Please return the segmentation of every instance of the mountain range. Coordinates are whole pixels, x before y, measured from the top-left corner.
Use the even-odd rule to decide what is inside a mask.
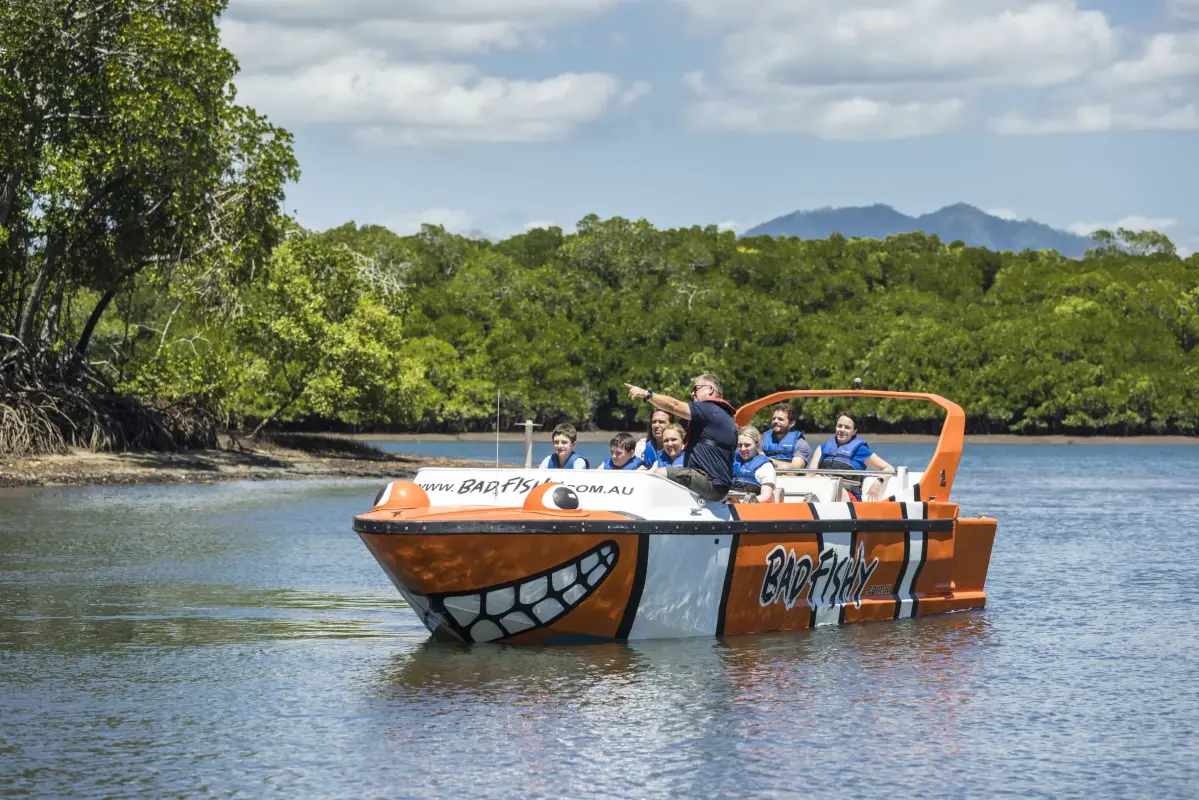
[[[983,247],[996,251],[1055,250],[1067,257],[1080,257],[1094,244],[1090,238],[1059,230],[1033,220],[1015,220],[996,217],[966,203],[957,203],[914,218],[883,204],[860,207],[828,208],[795,212],[776,218],[745,231],[742,236],[794,236],[804,239],[824,239],[836,232],[848,238],[869,238],[882,239],[889,235],[914,232],[936,235],[945,243],[960,240],[971,246]]]

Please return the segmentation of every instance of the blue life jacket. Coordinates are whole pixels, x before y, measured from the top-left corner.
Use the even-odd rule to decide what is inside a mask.
[[[679,456],[671,461],[665,451],[659,452],[656,462],[651,466],[658,467],[681,467],[685,466],[686,450],[679,452]]]
[[[601,468],[607,470],[635,470],[645,463],[641,458],[634,456],[622,467],[618,467],[614,466],[611,457],[602,462]]]
[[[796,448],[799,441],[804,438],[802,432],[793,429],[785,434],[780,441],[775,442],[774,433],[770,428],[761,441],[760,452],[771,458],[783,460],[790,460],[794,458]]]
[[[556,451],[549,456],[549,463],[547,468],[552,469],[574,469],[577,461],[581,460],[585,468],[589,468],[589,464],[585,458],[576,451],[571,454],[564,465],[558,466],[559,457]]]
[[[645,465],[650,466],[655,466],[661,452],[655,444],[652,438],[647,436],[641,457]]]
[[[747,462],[743,462],[739,452],[734,457],[732,488],[737,489],[755,488],[760,489],[761,485],[755,474],[757,469],[771,462],[770,458],[761,452]]]
[[[866,470],[865,459],[857,457],[859,450],[866,445],[865,441],[856,436],[844,445],[838,447],[835,436],[831,436],[821,449],[821,460],[819,464],[819,469],[842,470]]]

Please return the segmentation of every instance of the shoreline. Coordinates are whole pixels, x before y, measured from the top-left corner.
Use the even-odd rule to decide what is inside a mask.
[[[225,438],[219,448],[176,452],[154,452],[98,453],[77,447],[62,455],[16,456],[0,457],[0,488],[205,483],[250,480],[315,480],[373,478],[385,481],[412,477],[421,467],[494,467],[494,461],[394,453],[371,456],[303,451],[274,445],[259,445],[252,449],[229,449]],[[1025,436],[999,434],[966,436],[966,446],[983,445],[1199,445],[1199,437],[1171,436]],[[495,442],[495,433],[471,433],[463,434],[327,434],[323,435],[359,442]],[[937,436],[912,434],[880,434],[867,439],[882,444],[936,444]],[[579,442],[606,443],[615,432],[593,431],[579,434]],[[501,433],[500,442],[524,442],[524,433]],[[544,445],[546,436],[534,436],[535,445]],[[521,463],[501,462],[501,466],[520,468]],[[827,436],[811,434],[809,441],[823,440]]]
[[[372,478],[387,481],[412,477],[419,468],[427,466],[461,467],[492,466],[493,462],[403,454],[384,454],[378,458],[315,454],[277,446],[261,446],[250,450],[210,449],[173,452],[97,452],[75,447],[65,454],[26,456],[0,456],[0,489],[31,487],[64,487],[159,484],[192,484],[236,481],[309,480]]]
[[[965,446],[999,444],[1057,445],[1069,444],[1130,445],[1139,444],[1176,445],[1199,445],[1199,436],[1163,435],[1112,436],[1108,435],[1067,435],[966,434]],[[423,441],[432,442],[470,442],[475,443],[496,442],[496,433],[464,433],[460,434],[327,434],[358,441],[403,442]],[[875,434],[865,433],[865,440],[888,444],[935,444],[939,436],[930,434]],[[619,431],[579,431],[578,442],[606,443]],[[519,443],[525,441],[524,433],[500,433],[498,439],[503,443]],[[831,432],[820,433],[810,432],[804,434],[809,442],[821,442],[832,436]],[[549,433],[538,430],[533,436],[534,446],[548,445]],[[637,438],[644,436],[644,430],[629,430]]]

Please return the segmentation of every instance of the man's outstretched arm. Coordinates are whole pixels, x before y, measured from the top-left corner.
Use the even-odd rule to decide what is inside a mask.
[[[690,420],[690,413],[689,404],[665,395],[651,392],[650,390],[625,383],[629,390],[629,397],[636,400],[642,400],[649,396],[649,402],[655,407],[682,418]]]

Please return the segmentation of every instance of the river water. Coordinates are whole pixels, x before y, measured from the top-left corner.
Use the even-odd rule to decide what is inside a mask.
[[[349,526],[382,485],[376,481],[0,490],[0,793],[15,797],[527,797],[895,796],[1194,797],[1199,791],[1199,594],[1190,583],[1199,572],[1199,446],[968,445],[954,496],[967,514],[984,512],[999,519],[985,611],[752,637],[537,649],[433,644]],[[889,444],[882,456],[920,467],[930,448]],[[437,444],[438,453],[478,458],[479,445]]]

